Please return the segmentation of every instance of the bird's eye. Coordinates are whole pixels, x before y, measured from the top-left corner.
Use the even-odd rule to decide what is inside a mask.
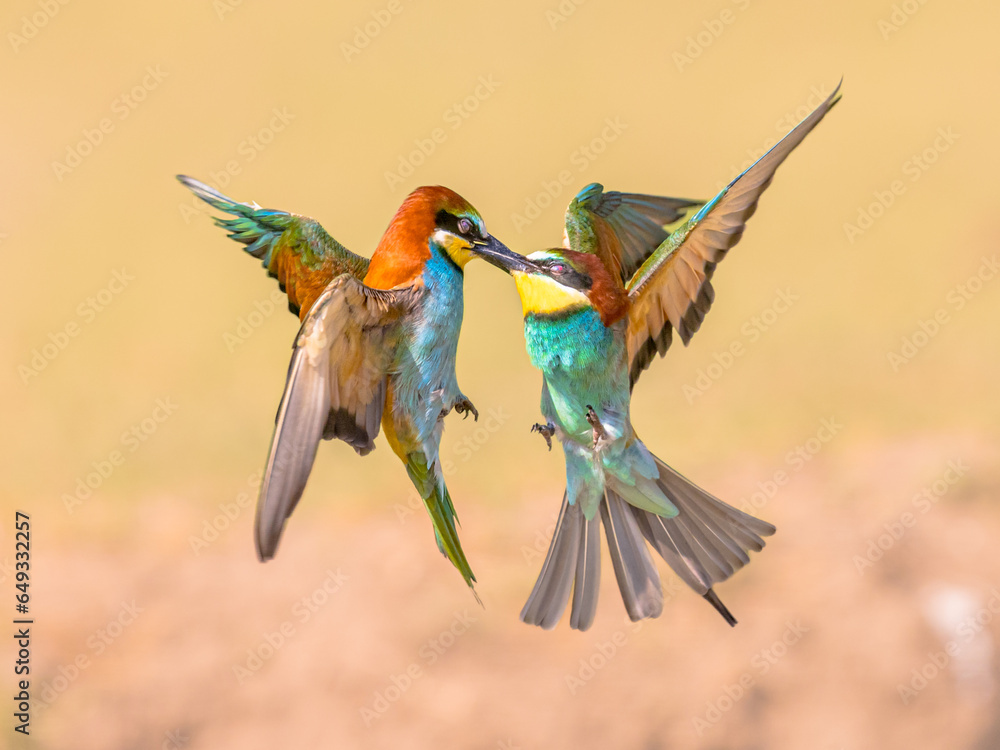
[[[565,270],[564,266],[560,264],[557,264],[550,267],[551,273],[559,274],[563,273]]]
[[[458,222],[458,228],[460,233],[464,235],[470,233],[472,229],[472,223],[469,219],[465,218],[461,218]]]

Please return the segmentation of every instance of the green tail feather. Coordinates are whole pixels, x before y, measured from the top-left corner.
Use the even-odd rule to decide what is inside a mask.
[[[437,543],[440,550],[458,570],[467,584],[472,588],[476,578],[466,558],[460,542],[455,524],[457,518],[452,500],[442,478],[438,474],[436,463],[428,466],[426,457],[420,453],[412,453],[408,455],[407,470],[412,482],[420,495],[431,518]]]

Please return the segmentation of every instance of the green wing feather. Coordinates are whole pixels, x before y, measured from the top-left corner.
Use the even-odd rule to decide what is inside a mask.
[[[668,237],[670,228],[703,204],[702,201],[610,191],[605,192],[602,184],[592,183],[581,190],[567,208],[565,217],[566,247],[573,250],[597,254],[612,273],[617,273],[624,284],[655,249]]]
[[[229,237],[245,245],[246,252],[260,260],[270,275],[278,280],[281,287],[288,295],[290,308],[294,313],[304,315],[300,308],[307,310],[332,279],[347,272],[361,281],[367,272],[369,260],[351,252],[327,233],[319,223],[310,218],[282,211],[262,208],[256,204],[239,202],[195,179],[180,174],[177,179],[208,204],[235,218],[214,218],[215,223],[228,232]]]
[[[714,299],[714,292],[710,280],[717,264],[740,239],[761,195],[771,182],[775,171],[840,98],[838,85],[833,93],[753,165],[741,174],[666,239],[642,265],[626,285],[631,302],[628,317],[628,350],[632,386],[657,354],[663,355],[667,350],[675,330],[685,345],[699,328]]]

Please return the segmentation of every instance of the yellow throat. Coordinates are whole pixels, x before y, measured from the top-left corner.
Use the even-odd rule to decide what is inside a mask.
[[[578,308],[590,305],[590,301],[585,294],[577,290],[562,285],[547,276],[514,272],[513,276],[521,299],[523,314],[554,314],[573,308]]]

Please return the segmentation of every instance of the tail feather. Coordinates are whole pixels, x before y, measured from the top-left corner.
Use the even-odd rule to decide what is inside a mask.
[[[603,522],[615,572],[627,611],[633,620],[658,616],[662,610],[662,594],[659,577],[646,549],[635,519],[625,510],[627,503],[610,491],[600,504],[601,517],[587,520],[578,504],[571,505],[565,495],[550,547],[535,585],[521,613],[521,621],[547,629],[554,628],[563,615],[572,593],[570,628],[583,631],[589,629],[595,619],[600,587],[601,559],[600,529]]]
[[[763,549],[765,537],[774,533],[775,527],[728,505],[705,492],[657,459],[660,474],[657,485],[680,512],[670,519],[633,506],[612,490],[607,490],[600,503],[600,519],[586,520],[579,506],[569,504],[566,494],[543,568],[521,613],[522,621],[548,629],[555,627],[565,610],[573,589],[570,628],[586,630],[593,624],[598,600],[600,572],[599,523],[603,523],[615,574],[626,610],[633,621],[660,616],[664,604],[659,575],[646,547],[647,540],[684,582],[709,602],[731,626],[737,621],[712,588],[715,584],[724,581],[749,562],[749,552]]]
[[[721,615],[731,627],[736,627],[737,621],[715,592],[710,588],[703,596]]]
[[[663,601],[662,590],[658,573],[650,557],[635,517],[627,510],[630,506],[618,495],[608,489],[600,509],[610,550],[610,555],[623,601],[630,618],[635,621],[651,617],[658,617],[662,611]]]
[[[711,579],[700,566],[688,562],[695,559],[693,552],[676,524],[667,524],[663,517],[637,509],[633,507],[632,512],[637,519],[640,530],[645,538],[668,564],[689,587],[699,593],[704,593],[711,585]]]
[[[595,617],[599,595],[601,568],[601,553],[600,522],[595,518],[588,521],[580,511],[582,522],[580,537],[570,623],[572,629],[586,631],[592,624]]]
[[[660,484],[668,487],[689,488],[690,496],[704,508],[731,522],[730,528],[744,529],[757,538],[758,543],[763,547],[763,541],[759,537],[774,535],[776,529],[772,524],[757,518],[734,507],[705,492],[660,460],[656,458],[660,476]]]
[[[749,562],[749,551],[760,551],[765,545],[764,537],[775,533],[774,526],[728,505],[701,489],[657,459],[660,476],[658,486],[678,508],[679,515],[667,519],[631,506],[631,512],[639,521],[638,526],[646,538],[683,581],[712,604],[732,626],[736,620],[712,589],[714,585],[727,579]]]
[[[527,624],[537,625],[547,630],[555,627],[562,615],[568,602],[570,590],[574,582],[574,576],[579,574],[577,562],[580,549],[581,525],[587,523],[578,505],[570,505],[565,494],[551,543],[540,573],[533,589],[520,614],[520,619]],[[581,613],[583,610],[583,594],[581,593]],[[593,597],[596,606],[596,592]]]
[[[682,517],[678,516],[677,525],[687,539],[696,559],[704,568],[713,580],[724,580],[731,576],[734,571],[733,567],[726,561],[722,557],[707,538],[698,524],[689,514],[689,508],[683,508],[687,513]]]
[[[731,530],[727,529],[727,533],[720,533],[717,521],[706,516],[696,504],[686,500],[684,504],[689,513],[688,520],[699,526],[704,533],[708,541],[723,558],[731,569],[732,572],[749,563],[750,559],[745,549],[738,544]]]
[[[450,495],[439,472],[437,461],[432,461],[429,465],[426,457],[422,453],[416,452],[408,455],[407,468],[410,478],[421,497],[431,519],[438,547],[444,556],[448,558],[460,573],[471,589],[476,580],[461,545],[455,524],[456,516]]]

